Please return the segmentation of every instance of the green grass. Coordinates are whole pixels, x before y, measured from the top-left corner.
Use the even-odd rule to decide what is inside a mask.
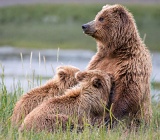
[[[55,5],[49,4],[51,5],[34,5],[20,6],[0,7],[0,46],[9,45],[17,47],[47,49],[45,48],[76,49],[85,49],[96,50],[96,44],[94,39],[83,34],[81,27],[81,25],[89,21],[93,20],[98,11],[100,11],[103,5],[97,4],[84,5],[80,4],[67,4]],[[160,23],[160,5],[127,5],[127,7],[133,14],[136,20],[140,34],[142,38],[146,33],[146,39],[145,41],[150,50],[156,51],[160,51],[160,45],[159,47],[160,41],[159,37],[160,35],[160,27],[159,29]]]
[[[104,126],[104,128],[99,128],[93,127],[92,129],[85,126],[84,131],[78,134],[75,128],[72,132],[70,131],[63,132],[59,129],[57,133],[49,133],[43,132],[39,133],[29,132],[19,133],[17,129],[13,129],[11,126],[10,118],[15,104],[19,98],[23,93],[23,87],[19,84],[21,83],[15,83],[15,87],[11,90],[6,88],[5,78],[4,71],[0,76],[0,140],[72,140],[123,140],[159,140],[160,138],[160,97],[156,102],[153,98],[152,103],[153,115],[152,122],[150,126],[146,127],[141,126],[138,130],[139,131],[130,131],[126,128],[121,127],[123,126],[118,126],[112,130],[106,130]],[[36,77],[32,77],[33,83],[40,80],[41,78]],[[40,83],[42,82],[37,82]],[[30,83],[29,86],[30,88]]]
[[[160,90],[160,82],[152,82],[152,85],[154,89]]]

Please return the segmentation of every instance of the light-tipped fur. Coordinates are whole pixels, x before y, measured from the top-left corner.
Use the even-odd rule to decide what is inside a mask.
[[[150,85],[150,81],[151,71],[152,67],[150,54],[144,43],[140,37],[136,26],[135,21],[131,13],[124,7],[120,5],[106,5],[95,17],[94,21],[87,23],[82,26],[85,33],[91,36],[96,39],[98,51],[93,57],[88,65],[87,70],[93,70],[95,69],[102,70],[107,73],[111,73],[115,80],[115,92],[111,101],[112,103],[112,112],[114,116],[118,119],[123,120],[121,119],[127,118],[131,121],[136,119],[136,122],[144,121],[147,125],[151,121],[152,113],[151,104]],[[106,122],[110,119],[109,115],[106,116]]]
[[[53,79],[50,80],[44,85],[33,89],[21,97],[19,101],[16,104],[14,108],[13,113],[11,118],[12,126],[19,126],[24,118],[27,117],[25,116],[31,112],[31,111],[45,100],[46,100],[51,97],[62,95],[63,95],[65,90],[77,84],[77,80],[75,79],[75,75],[79,70],[79,69],[72,66],[62,66],[57,68],[57,72]]]
[[[96,70],[94,71],[90,70],[92,71],[78,72],[76,76],[77,80],[79,80],[79,84],[71,89],[68,89],[65,93],[65,95],[59,97],[55,97],[44,102],[39,106],[33,110],[30,114],[27,115],[19,130],[21,131],[26,130],[30,130],[32,129],[36,131],[49,130],[45,127],[48,127],[49,125],[47,121],[48,116],[53,116],[57,114],[60,114],[68,116],[72,120],[77,119],[79,124],[83,126],[83,118],[87,118],[86,119],[88,123],[92,123],[93,118],[96,117],[101,117],[104,115],[105,111],[105,107],[108,101],[111,88],[112,84],[111,76],[108,75]],[[51,122],[50,125],[52,125]],[[51,129],[54,130],[54,128]]]

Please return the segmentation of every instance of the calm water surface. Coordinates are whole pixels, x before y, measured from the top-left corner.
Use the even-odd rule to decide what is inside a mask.
[[[58,66],[65,65],[72,65],[77,67],[83,70],[85,69],[92,56],[96,53],[95,52],[83,50],[32,50],[15,48],[7,46],[3,47],[0,47],[0,75],[4,73],[5,75],[4,81],[6,86],[8,90],[12,91],[17,84],[21,85],[24,89],[25,91],[40,84],[36,78],[35,78],[33,82],[33,77],[41,77],[43,79],[41,84],[45,83],[47,79],[52,78],[54,75],[55,71]],[[152,62],[153,68],[151,80],[156,82],[160,82],[160,53],[151,53],[152,57]],[[152,93],[156,94],[160,92],[158,91],[152,91]],[[0,81],[0,84],[2,84],[2,81]],[[4,72],[3,71],[3,67],[4,68]]]

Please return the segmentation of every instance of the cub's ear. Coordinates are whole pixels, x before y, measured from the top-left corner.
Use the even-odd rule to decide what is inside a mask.
[[[64,80],[67,75],[65,69],[62,68],[64,67],[58,67],[57,70],[57,74],[61,80]]]
[[[102,86],[101,79],[97,78],[93,80],[93,83],[92,83],[95,88],[100,88]]]
[[[88,72],[82,72],[80,71],[75,74],[75,79],[76,77],[77,81],[82,81],[85,77],[87,73]]]

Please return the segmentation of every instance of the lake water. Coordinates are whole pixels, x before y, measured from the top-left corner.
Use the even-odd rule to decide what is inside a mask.
[[[42,80],[42,85],[48,79],[53,77],[54,74],[57,67],[61,65],[72,65],[77,67],[83,70],[85,69],[92,56],[96,53],[95,52],[83,50],[35,50],[23,49],[15,48],[7,46],[3,46],[5,47],[0,47],[0,63],[2,67],[0,69],[0,76],[3,72],[2,66],[4,68],[5,80],[5,84],[7,87],[7,89],[12,90],[16,84],[17,83],[21,84],[25,91],[39,84],[39,83],[36,82],[36,79],[34,83],[30,82],[33,81],[33,75],[37,76],[46,77],[46,80]],[[156,82],[160,82],[160,53],[152,53],[152,62],[153,68],[151,80]],[[154,94],[156,94],[160,91],[153,91]],[[0,84],[2,83],[1,81]]]
[[[19,49],[7,46],[4,47],[0,47],[0,63],[2,67],[1,67],[0,68],[0,76],[2,72],[3,74],[3,70],[2,68],[3,66],[5,76],[4,81],[7,88],[8,89],[12,90],[14,87],[16,83],[20,83],[22,87],[23,87],[25,91],[29,88],[31,88],[27,86],[31,85],[31,87],[33,87],[37,85],[36,81],[35,80],[34,84],[30,82],[33,81],[33,74],[36,76],[46,77],[46,80],[42,80],[42,84],[48,79],[53,77],[54,74],[57,67],[63,65],[72,65],[84,70],[91,58],[95,53],[95,52],[90,51],[78,50],[39,50]]]

